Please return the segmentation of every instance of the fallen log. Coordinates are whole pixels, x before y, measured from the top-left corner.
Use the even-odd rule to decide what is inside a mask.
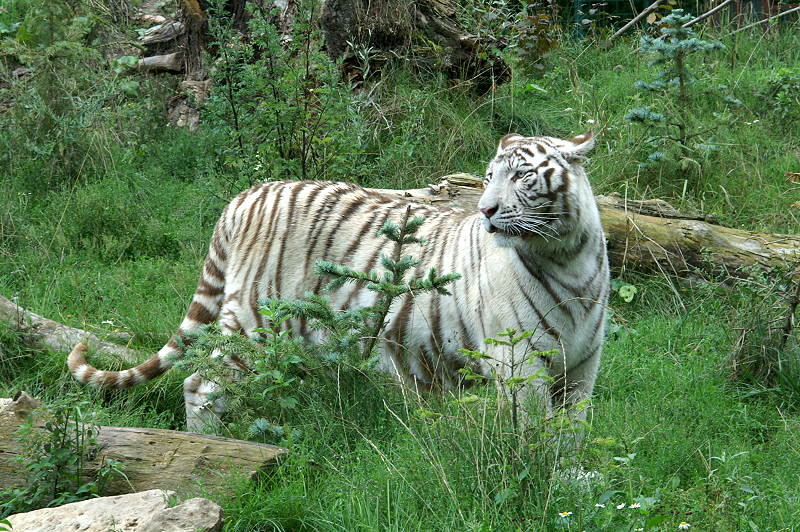
[[[150,71],[166,71],[179,72],[184,69],[182,51],[169,54],[145,57],[139,60],[138,65],[140,69]]]
[[[139,39],[141,43],[146,46],[169,41],[174,40],[185,32],[185,25],[179,21],[170,21],[161,23],[146,30]]]
[[[12,327],[22,333],[26,342],[33,347],[39,349],[47,349],[58,352],[70,352],[75,344],[80,342],[87,343],[96,352],[101,352],[117,356],[121,359],[130,363],[135,363],[138,358],[134,350],[101,339],[95,335],[84,330],[67,326],[36,314],[25,309],[4,297],[0,296],[0,319],[6,322]]]
[[[800,263],[800,235],[763,233],[730,228],[715,224],[715,219],[709,215],[681,213],[662,200],[630,201],[618,196],[596,196],[608,244],[609,260],[617,275],[629,270],[659,273],[681,277],[730,275],[746,277],[748,269],[753,267],[795,269]],[[482,191],[480,178],[466,174],[454,174],[443,178],[439,184],[420,189],[402,190],[379,189],[383,192],[427,203],[438,203],[462,210],[474,211]],[[795,270],[794,276],[800,279],[800,271]]]
[[[280,447],[216,436],[161,429],[99,426],[97,435],[98,449],[87,465],[87,475],[90,479],[105,461],[113,459],[122,463],[122,469],[127,478],[111,481],[104,494],[113,495],[155,489],[185,490],[199,484],[219,486],[219,477],[225,474],[235,473],[251,477],[275,462],[288,451]],[[0,487],[23,487],[29,472],[15,459],[24,450],[16,432],[38,406],[38,401],[23,391],[13,399],[0,399]]]

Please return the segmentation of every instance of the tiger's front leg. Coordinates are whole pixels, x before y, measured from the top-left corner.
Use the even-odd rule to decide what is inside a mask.
[[[580,424],[585,422],[589,405],[598,371],[602,351],[598,348],[591,355],[568,370],[564,378],[560,382],[561,386],[557,391],[556,407],[561,408]]]

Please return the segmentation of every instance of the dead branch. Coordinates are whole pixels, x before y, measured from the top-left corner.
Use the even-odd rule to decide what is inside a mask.
[[[70,352],[76,343],[83,342],[92,346],[93,350],[114,355],[127,362],[136,363],[136,352],[128,348],[101,339],[95,335],[84,330],[71,327],[40,316],[21,307],[4,297],[0,296],[0,319],[6,322],[15,329],[21,332],[28,343],[32,346],[39,349],[47,349],[58,352]]]

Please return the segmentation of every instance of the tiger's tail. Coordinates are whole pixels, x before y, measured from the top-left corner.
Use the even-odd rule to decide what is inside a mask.
[[[228,244],[224,227],[224,213],[215,230],[198,284],[191,303],[177,332],[155,355],[135,367],[119,371],[110,371],[100,370],[87,363],[86,356],[89,347],[84,343],[77,343],[67,358],[67,365],[71,373],[79,382],[102,388],[127,388],[152,380],[169,370],[183,353],[183,347],[190,341],[183,337],[185,333],[195,331],[201,326],[215,322],[220,312],[224,294]]]

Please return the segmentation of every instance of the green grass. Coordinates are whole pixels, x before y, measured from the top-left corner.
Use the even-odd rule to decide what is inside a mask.
[[[797,373],[787,370],[785,382],[768,384],[732,379],[731,358],[741,329],[762,319],[765,292],[743,287],[629,275],[625,279],[639,288],[634,302],[611,301],[618,329],[607,342],[579,465],[603,475],[590,484],[559,480],[556,451],[536,435],[524,446],[508,429],[508,419],[497,415],[491,387],[477,390],[478,402],[463,405],[449,397],[413,398],[381,375],[351,373],[308,377],[298,389],[301,405],[287,426],[288,459],[253,482],[230,478],[231,496],[207,487],[225,508],[227,530],[634,530],[674,530],[685,520],[696,530],[795,530],[800,522],[800,399]],[[222,126],[210,119],[194,134],[164,124],[162,102],[170,87],[162,78],[140,77],[140,98],[125,97],[120,84],[130,80],[114,75],[92,54],[77,55],[75,68],[60,71],[64,87],[81,86],[84,98],[73,95],[53,134],[37,132],[34,113],[1,112],[0,158],[4,172],[0,189],[0,293],[35,312],[103,336],[126,331],[144,358],[159,348],[177,327],[195,286],[213,225],[226,201],[258,174],[253,160],[233,161]],[[633,198],[661,197],[681,206],[715,214],[727,225],[774,232],[798,232],[798,193],[783,173],[800,170],[800,130],[776,114],[766,90],[779,68],[800,69],[800,32],[790,26],[771,36],[745,32],[724,39],[726,50],[699,60],[696,111],[699,122],[718,123],[713,113],[729,113],[708,138],[722,148],[701,160],[701,171],[679,179],[670,167],[641,169],[644,133],[622,120],[626,112],[642,102],[632,83],[653,76],[633,37],[619,40],[608,50],[591,41],[563,39],[538,79],[522,75],[482,97],[437,76],[412,72],[400,65],[387,65],[369,100],[361,93],[350,104],[353,143],[331,172],[372,187],[417,187],[456,171],[481,172],[505,132],[570,136],[592,129],[600,134],[589,171],[597,193],[617,192]],[[79,387],[66,373],[63,354],[27,349],[17,333],[2,325],[0,329],[0,397],[24,389],[48,401],[71,389],[92,400],[104,424],[182,428],[183,412],[180,370],[129,392],[100,392]],[[0,103],[17,100],[39,111],[47,110],[30,86],[0,90]],[[718,85],[727,85],[744,105],[727,109],[716,104]],[[120,363],[100,357],[97,364],[114,369]],[[12,66],[5,55],[0,73],[6,75]],[[62,150],[69,139],[83,139]]]

